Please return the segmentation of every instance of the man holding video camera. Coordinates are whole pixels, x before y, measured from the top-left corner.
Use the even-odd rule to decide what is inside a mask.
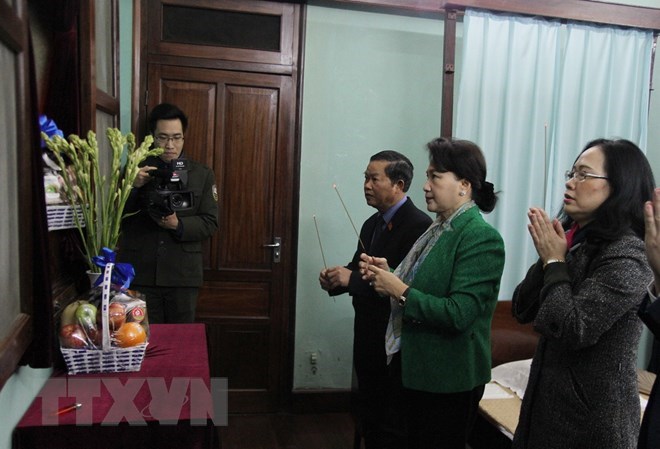
[[[184,136],[188,123],[186,115],[176,105],[161,103],[152,110],[148,119],[149,129],[154,138],[154,144],[165,151],[158,157],[149,157],[143,162],[126,205],[125,214],[135,213],[123,219],[118,259],[133,265],[136,275],[130,287],[145,295],[149,323],[188,323],[194,321],[198,292],[203,280],[202,242],[212,236],[218,225],[217,191],[213,171],[204,165],[186,158],[183,154]]]

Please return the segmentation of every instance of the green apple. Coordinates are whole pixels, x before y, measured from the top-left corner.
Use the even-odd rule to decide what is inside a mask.
[[[87,330],[96,328],[96,322],[97,308],[93,304],[85,303],[78,306],[76,310],[75,315],[77,321],[83,328]]]

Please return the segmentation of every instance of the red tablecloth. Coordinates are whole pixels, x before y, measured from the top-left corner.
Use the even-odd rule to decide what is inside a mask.
[[[142,448],[152,447],[167,448],[205,448],[218,447],[211,414],[210,379],[205,329],[203,324],[155,324],[150,327],[150,339],[140,370],[136,372],[68,375],[64,373],[54,375],[35,399],[14,431],[13,448],[62,448],[71,449],[91,447],[95,449]],[[77,402],[83,405],[78,409],[58,416],[55,411]]]

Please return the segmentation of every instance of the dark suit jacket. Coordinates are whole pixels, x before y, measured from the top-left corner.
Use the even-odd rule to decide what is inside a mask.
[[[359,257],[364,251],[359,242],[352,261],[346,267],[352,271],[348,288],[335,289],[330,292],[332,296],[348,292],[352,297],[355,311],[354,330],[354,343],[353,358],[360,389],[367,386],[369,375],[382,375],[387,372],[387,368],[384,339],[390,312],[390,301],[381,297],[362,279],[359,269]],[[428,215],[416,207],[409,197],[395,214],[389,224],[376,241],[371,242],[378,214],[373,215],[365,221],[360,232],[360,239],[364,244],[369,255],[386,258],[390,267],[395,268],[403,259],[419,236],[428,228],[432,221]]]
[[[193,209],[176,212],[183,226],[183,231],[180,236],[174,231],[164,229],[157,225],[149,215],[141,198],[141,191],[148,186],[137,189],[133,189],[124,212],[139,211],[123,220],[118,260],[132,264],[136,274],[133,284],[137,285],[175,287],[198,287],[202,285],[203,277],[202,242],[212,236],[218,225],[218,206],[214,187],[215,183],[213,171],[204,165],[188,159],[188,191],[194,192]],[[140,165],[159,166],[160,162],[154,158],[149,158]]]
[[[638,445],[638,449],[650,449],[660,447],[660,383],[656,377],[645,411],[641,427]],[[639,308],[639,316],[653,334],[657,341],[660,337],[660,300],[657,299],[651,303],[648,294]]]

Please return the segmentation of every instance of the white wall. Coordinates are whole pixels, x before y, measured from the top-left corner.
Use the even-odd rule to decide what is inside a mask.
[[[309,6],[307,22],[302,130],[301,174],[294,381],[294,388],[349,388],[351,382],[353,310],[350,297],[346,294],[331,298],[319,287],[318,278],[323,262],[313,219],[315,214],[328,266],[346,265],[356,249],[357,236],[333,186],[335,183],[357,229],[376,210],[366,205],[362,189],[365,170],[370,156],[383,149],[395,149],[407,155],[415,167],[415,175],[409,193],[414,202],[424,210],[422,187],[428,160],[423,146],[440,132],[443,26],[441,19],[418,18]],[[315,374],[309,361],[311,352],[318,354]]]

